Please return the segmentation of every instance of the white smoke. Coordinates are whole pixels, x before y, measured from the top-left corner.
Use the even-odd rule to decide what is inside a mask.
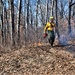
[[[75,30],[71,30],[73,31],[69,34],[70,39],[75,38]]]
[[[63,45],[67,45],[69,40],[71,40],[75,38],[75,30],[71,30],[73,31],[67,35],[63,34],[64,35],[60,35],[59,44]]]
[[[59,40],[59,44],[63,45],[67,45],[67,39],[65,35],[63,35],[65,34],[61,35]]]

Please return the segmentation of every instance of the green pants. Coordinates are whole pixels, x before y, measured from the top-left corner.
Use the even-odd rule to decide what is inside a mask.
[[[51,45],[53,45],[53,44],[55,40],[55,36],[54,31],[49,31],[48,29],[48,40]]]

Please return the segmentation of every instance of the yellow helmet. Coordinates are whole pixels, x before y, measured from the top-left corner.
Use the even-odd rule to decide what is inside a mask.
[[[50,20],[55,18],[52,16],[51,15]]]

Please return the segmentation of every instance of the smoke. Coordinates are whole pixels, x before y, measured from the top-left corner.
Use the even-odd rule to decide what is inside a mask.
[[[75,30],[71,30],[73,31],[69,34],[70,39],[75,38]]]
[[[64,34],[60,35],[59,44],[62,45],[68,45],[68,41],[69,41],[75,38],[75,30],[71,30],[73,31],[67,35]]]
[[[64,35],[60,35],[59,44],[63,45],[67,45],[67,37],[63,34]]]

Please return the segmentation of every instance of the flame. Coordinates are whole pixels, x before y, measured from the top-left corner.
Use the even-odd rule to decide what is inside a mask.
[[[39,40],[38,45],[38,46],[42,46],[41,42]]]
[[[34,48],[36,46],[42,46],[42,44],[39,40],[38,42],[34,42],[33,44]]]

